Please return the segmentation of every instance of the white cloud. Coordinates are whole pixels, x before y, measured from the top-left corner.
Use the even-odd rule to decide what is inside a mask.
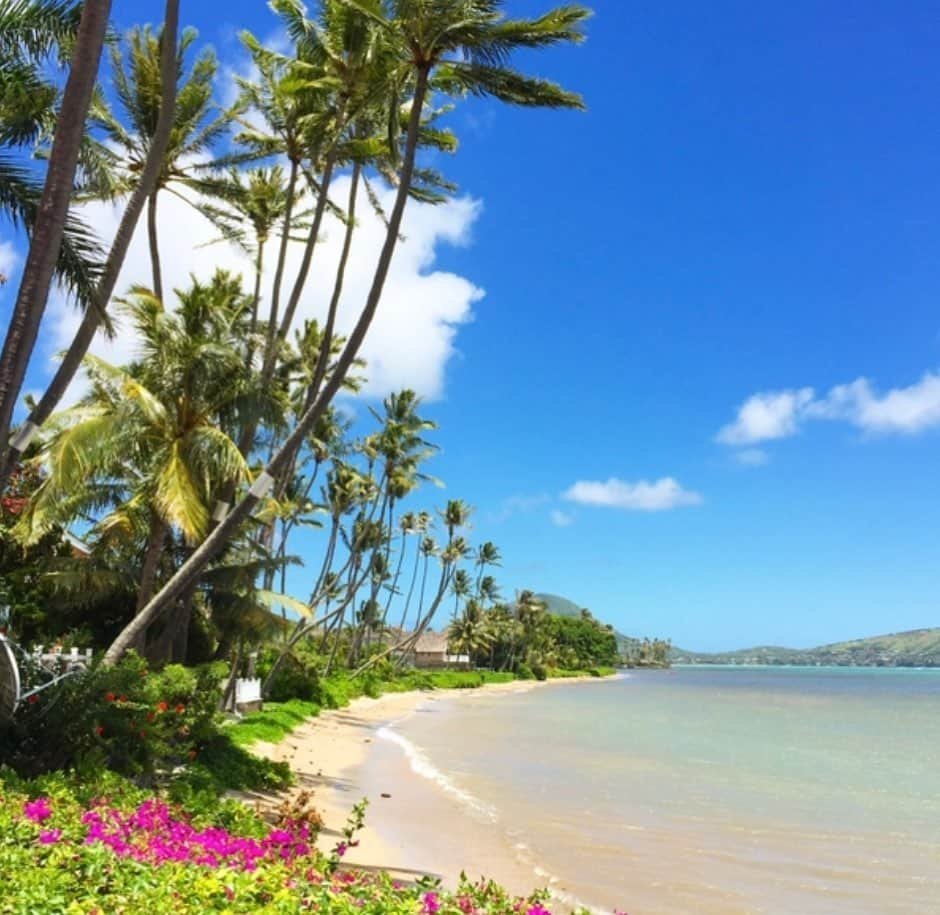
[[[555,509],[550,512],[550,518],[553,524],[558,527],[566,527],[571,525],[574,520],[573,516],[563,511]]]
[[[398,244],[379,309],[360,354],[368,361],[366,395],[383,396],[392,390],[411,387],[428,400],[443,396],[446,365],[455,352],[455,338],[460,325],[472,319],[472,306],[484,292],[461,275],[433,269],[440,245],[466,245],[481,210],[480,202],[465,196],[436,207],[409,202],[402,229],[405,240]],[[160,199],[158,221],[165,290],[188,287],[191,274],[204,281],[219,267],[244,276],[246,292],[251,286],[253,267],[243,253],[226,243],[202,247],[217,236],[212,226],[186,203],[166,193]],[[338,332],[349,332],[365,300],[385,229],[363,194],[357,205],[359,223],[351,252],[338,319]],[[323,317],[330,295],[342,240],[343,224],[328,215],[294,322],[298,327],[305,318]],[[80,315],[59,296],[50,302],[45,338],[49,356],[67,347],[77,326]],[[133,283],[152,283],[145,224],[141,219],[115,291],[120,295]],[[133,356],[136,345],[133,333],[123,326],[114,341],[96,339],[91,351],[119,363]],[[112,238],[122,211],[98,202],[83,208],[82,217],[105,239]],[[289,244],[285,277],[292,283],[303,246],[298,242]],[[272,240],[266,250],[265,289],[270,291],[276,260],[276,243]],[[331,197],[338,202],[348,197],[349,179],[344,176],[334,181]],[[388,189],[382,196],[387,212],[393,192]],[[286,284],[283,300],[291,287]]]
[[[747,448],[735,453],[735,460],[741,465],[750,467],[763,466],[769,462],[769,455],[765,451],[755,448]]]
[[[867,379],[860,378],[850,384],[834,387],[823,401],[813,404],[808,413],[811,417],[846,420],[864,431],[874,434],[914,434],[940,424],[940,374],[927,372],[920,381],[907,387],[891,389],[879,397]]]
[[[563,498],[579,504],[637,511],[663,511],[683,506],[698,505],[703,501],[700,494],[686,490],[673,478],[665,477],[654,482],[642,481],[630,483],[612,477],[605,482],[591,481],[578,481],[563,494]]]
[[[719,442],[732,445],[743,445],[791,436],[796,432],[801,411],[813,401],[814,393],[811,388],[754,394],[740,406],[735,421],[721,429],[716,437]]]
[[[824,397],[816,397],[812,388],[758,393],[747,400],[739,409],[735,421],[720,430],[715,440],[728,445],[746,445],[793,436],[810,420],[846,422],[870,435],[915,434],[940,425],[940,372],[927,372],[920,380],[906,387],[893,388],[880,395],[868,379],[861,377],[850,383],[832,387]],[[753,465],[766,463],[767,456],[758,449],[744,449],[736,455],[738,462]]]

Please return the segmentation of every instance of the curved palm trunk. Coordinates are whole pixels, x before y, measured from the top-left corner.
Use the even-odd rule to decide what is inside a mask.
[[[421,67],[418,71],[410,115],[405,152],[398,190],[370,289],[365,304],[330,377],[312,405],[306,410],[297,426],[247,493],[147,605],[118,635],[104,656],[105,663],[113,664],[124,655],[139,633],[164,612],[194,580],[198,579],[205,567],[234,535],[264,497],[283,468],[288,464],[340,389],[361,347],[378,307],[398,240],[402,221],[413,178],[421,115],[428,89],[429,70]]]
[[[419,542],[415,552],[415,561],[411,581],[405,603],[399,628],[402,631],[404,631],[407,619],[408,612],[416,583],[420,564],[421,551]]]
[[[162,274],[159,251],[157,224],[157,198],[158,190],[154,189],[148,198],[147,207],[147,219],[148,239],[153,281],[153,291],[158,299],[163,300]]]
[[[75,47],[58,117],[44,185],[18,293],[0,356],[0,445],[5,457],[12,418],[44,314],[61,245],[87,114],[96,81],[112,0],[90,0],[83,5]]]
[[[145,606],[152,596],[158,568],[168,531],[168,527],[158,515],[154,514],[151,520],[150,530],[141,569],[136,609],[138,613]]]
[[[173,123],[176,100],[176,52],[179,0],[167,0],[163,33],[166,38],[161,60],[162,95],[160,114],[139,182],[126,207],[98,282],[93,300],[88,303],[80,325],[52,380],[24,426],[27,431],[40,428],[54,411],[77,372],[103,319],[144,206],[157,183]],[[8,458],[0,470],[0,490],[28,443],[27,437],[11,445]]]

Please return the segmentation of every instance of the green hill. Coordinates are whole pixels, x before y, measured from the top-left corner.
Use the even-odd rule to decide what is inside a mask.
[[[577,617],[581,615],[582,607],[567,599],[556,595],[545,593],[537,593],[535,597],[544,603],[547,612],[555,615],[569,617]],[[638,639],[627,636],[615,630],[615,635],[617,639],[618,649],[621,655],[629,655],[639,643]]]
[[[699,653],[673,649],[674,663],[849,666],[926,667],[940,667],[940,628],[915,630],[829,644],[810,649],[796,649],[773,646],[763,646],[722,653]]]

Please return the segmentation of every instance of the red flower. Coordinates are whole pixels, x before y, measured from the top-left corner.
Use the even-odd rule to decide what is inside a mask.
[[[36,704],[39,700],[39,696],[34,694],[29,697],[28,702],[30,704]]]
[[[147,715],[147,720],[148,722],[152,722],[154,720],[155,716],[153,712],[148,710]]]
[[[195,759],[197,755],[197,751],[195,750],[190,750],[188,754],[188,755],[191,760]]]
[[[127,698],[125,695],[121,695],[119,699],[120,703],[125,703],[127,702]]]
[[[115,694],[112,692],[108,692],[106,695],[106,699],[109,703],[115,701]]]
[[[103,737],[105,733],[104,727],[100,725],[95,727],[95,732],[99,737]]]
[[[168,709],[168,705],[165,701],[161,701],[157,706],[157,711],[164,714]]]
[[[183,714],[185,711],[185,706],[182,704],[178,704],[175,708],[176,713],[179,714]]]

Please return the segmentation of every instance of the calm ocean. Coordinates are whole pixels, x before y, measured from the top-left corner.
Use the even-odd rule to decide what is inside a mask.
[[[571,896],[601,910],[625,909],[632,915],[766,913],[785,915],[837,915],[843,913],[926,915],[940,912],[940,671],[737,668],[633,672],[616,680],[553,686],[507,697],[481,693],[438,702],[385,730],[386,753],[406,751],[412,768],[444,789],[477,829],[497,830],[518,861]]]

